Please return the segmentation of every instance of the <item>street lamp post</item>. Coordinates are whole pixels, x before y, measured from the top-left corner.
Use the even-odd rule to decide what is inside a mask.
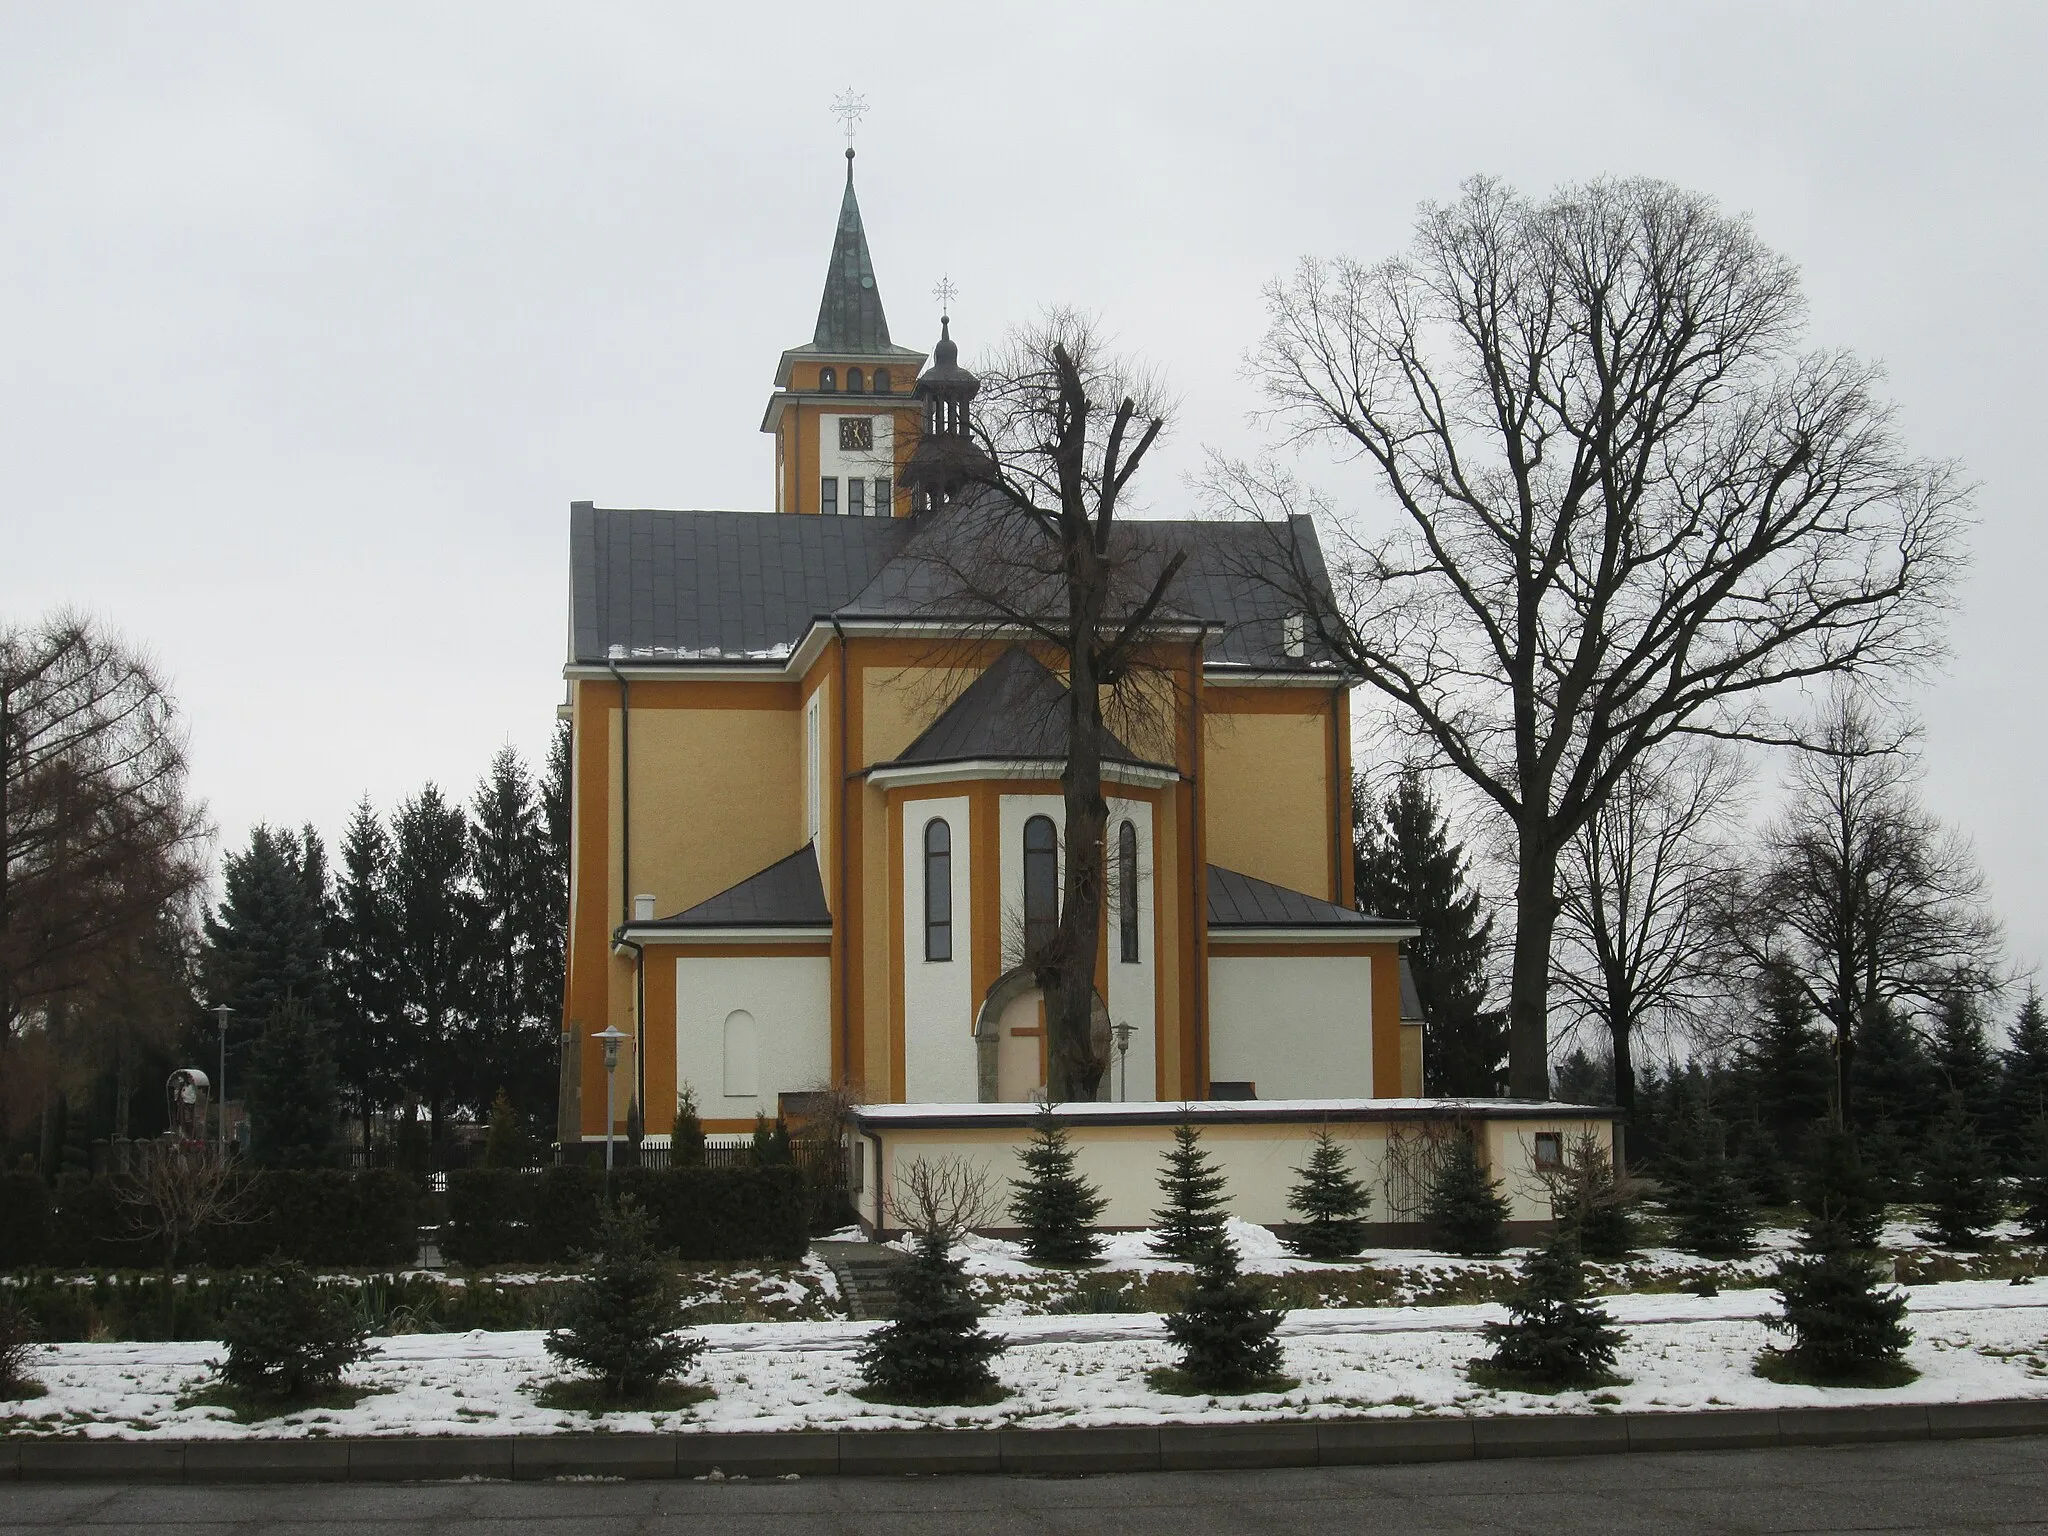
[[[1129,1020],[1114,1022],[1112,1029],[1118,1055],[1121,1085],[1120,1101],[1128,1101],[1128,1088],[1127,1054],[1136,1028]]]
[[[604,1062],[607,1080],[605,1150],[603,1198],[607,1208],[609,1203],[609,1181],[614,1159],[615,1094],[615,1075],[621,1043],[630,1037],[609,1024],[606,1029],[592,1036],[604,1044]]]
[[[224,1162],[227,1155],[226,1113],[226,1076],[225,1069],[226,1047],[229,1017],[235,1010],[223,1003],[214,1006],[211,1010],[217,1017],[219,1029],[219,1074],[215,1087],[219,1153]]]

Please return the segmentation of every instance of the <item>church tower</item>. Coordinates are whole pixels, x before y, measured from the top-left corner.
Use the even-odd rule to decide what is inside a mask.
[[[926,356],[891,342],[853,184],[854,149],[848,147],[845,187],[813,340],[783,352],[761,428],[776,439],[776,511],[828,515],[906,516],[912,508],[901,474],[916,443],[922,410],[910,392]]]

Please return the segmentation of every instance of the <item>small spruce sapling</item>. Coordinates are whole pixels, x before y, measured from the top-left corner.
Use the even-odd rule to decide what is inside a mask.
[[[678,1167],[701,1166],[705,1161],[705,1137],[693,1086],[686,1081],[678,1093],[675,1120],[671,1142],[671,1164]]]
[[[780,1116],[771,1124],[762,1112],[758,1112],[750,1146],[751,1161],[757,1166],[781,1166],[789,1164],[794,1160],[786,1126]]]
[[[896,1270],[897,1307],[893,1319],[866,1342],[856,1354],[866,1394],[884,1401],[920,1404],[970,1404],[996,1400],[1003,1390],[989,1362],[1006,1347],[1003,1341],[980,1330],[982,1310],[971,1293],[960,1261],[950,1254],[950,1233],[935,1228],[918,1236],[911,1257]]]
[[[281,1405],[312,1402],[339,1389],[344,1372],[374,1352],[367,1342],[369,1332],[346,1293],[322,1285],[305,1266],[295,1261],[272,1261],[228,1309],[219,1327],[227,1358],[213,1363],[221,1384],[252,1399]]]
[[[2002,1182],[1993,1148],[1979,1136],[1960,1093],[1951,1092],[1925,1143],[1917,1195],[1924,1226],[1918,1235],[1949,1249],[1976,1249],[1983,1246],[1987,1232],[2002,1219],[2004,1204]]]
[[[533,1143],[506,1090],[501,1087],[493,1099],[484,1148],[484,1165],[496,1169],[524,1169],[532,1165],[534,1156]]]
[[[1234,1246],[1220,1233],[1199,1252],[1194,1284],[1180,1309],[1167,1313],[1163,1321],[1169,1338],[1180,1350],[1179,1376],[1190,1386],[1201,1391],[1236,1393],[1285,1389],[1294,1384],[1281,1376],[1285,1358],[1276,1335],[1283,1313],[1269,1305],[1266,1289],[1242,1276]]]
[[[1571,1239],[1582,1254],[1601,1259],[1624,1259],[1635,1245],[1637,1235],[1627,1196],[1616,1177],[1607,1151],[1593,1134],[1586,1132],[1567,1141],[1563,1168],[1548,1178],[1553,1216],[1559,1230]]]
[[[1782,1306],[1782,1316],[1766,1321],[1769,1328],[1792,1336],[1790,1348],[1766,1351],[1757,1364],[1757,1372],[1772,1379],[1826,1385],[1902,1385],[1917,1375],[1902,1359],[1913,1334],[1905,1325],[1906,1297],[1902,1290],[1882,1284],[1870,1250],[1857,1245],[1841,1225],[1824,1219],[1808,1225],[1800,1251],[1780,1261],[1775,1279]]]
[[[1194,1264],[1201,1264],[1209,1247],[1222,1240],[1226,1222],[1223,1175],[1213,1166],[1209,1154],[1200,1147],[1197,1127],[1184,1120],[1174,1127],[1175,1145],[1163,1154],[1165,1166],[1157,1181],[1166,1201],[1153,1215],[1154,1228],[1149,1245],[1152,1252],[1164,1258]]]
[[[1296,1170],[1297,1181],[1290,1190],[1289,1208],[1300,1218],[1286,1235],[1287,1245],[1300,1256],[1317,1260],[1333,1260],[1354,1257],[1364,1245],[1370,1197],[1363,1182],[1353,1175],[1346,1153],[1325,1125],[1317,1134],[1306,1166]]]
[[[1494,1350],[1489,1358],[1473,1363],[1481,1379],[1492,1377],[1502,1386],[1527,1385],[1553,1389],[1613,1382],[1611,1370],[1622,1336],[1601,1307],[1588,1300],[1580,1251],[1567,1233],[1559,1232],[1524,1258],[1515,1291],[1505,1300],[1511,1319],[1505,1323],[1486,1323],[1482,1331]]]
[[[1092,1183],[1076,1171],[1076,1152],[1064,1127],[1049,1104],[1042,1109],[1034,1129],[1033,1140],[1018,1152],[1025,1176],[1012,1182],[1011,1216],[1022,1230],[1025,1253],[1034,1263],[1050,1265],[1086,1265],[1100,1258],[1103,1243],[1092,1227],[1107,1203]]]
[[[1481,1165],[1473,1139],[1468,1133],[1453,1134],[1444,1144],[1424,1207],[1424,1217],[1442,1250],[1468,1256],[1499,1254],[1506,1246],[1505,1224],[1510,1206],[1497,1183]]]
[[[1757,1220],[1748,1188],[1726,1154],[1723,1126],[1702,1116],[1695,1116],[1683,1129],[1660,1169],[1664,1182],[1663,1207],[1672,1224],[1674,1245],[1683,1251],[1713,1258],[1741,1257],[1753,1251]]]
[[[702,1339],[682,1332],[682,1310],[675,1278],[654,1245],[655,1222],[629,1194],[598,1216],[596,1253],[587,1260],[587,1274],[564,1301],[558,1326],[544,1343],[549,1355],[584,1369],[605,1401],[621,1404],[648,1397],[691,1366],[703,1349]]]
[[[1876,1248],[1886,1212],[1881,1183],[1861,1156],[1854,1135],[1832,1118],[1817,1127],[1799,1184],[1799,1195],[1804,1214],[1801,1227],[1810,1243],[1817,1241],[1824,1227],[1829,1230],[1829,1240],[1863,1251]]]
[[[2048,1116],[2034,1119],[2028,1131],[2018,1185],[2018,1193],[2021,1205],[2020,1220],[2029,1237],[2037,1243],[2048,1244]]]

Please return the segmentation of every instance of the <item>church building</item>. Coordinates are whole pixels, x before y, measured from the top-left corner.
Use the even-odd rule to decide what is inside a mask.
[[[1044,1007],[1023,956],[1057,918],[1063,855],[1064,688],[1053,657],[1021,635],[949,622],[919,545],[942,516],[947,463],[978,452],[970,433],[976,388],[944,321],[929,354],[893,341],[856,196],[852,152],[813,335],[780,354],[760,427],[774,439],[772,499],[759,511],[570,508],[571,611],[565,716],[572,724],[573,818],[560,1134],[564,1143],[623,1134],[630,1114],[658,1147],[687,1088],[709,1133],[740,1133],[836,1089],[860,1103],[856,1182],[881,1228],[890,1136],[1007,1137],[1027,1121],[1047,1081]],[[1249,576],[1257,528],[1210,521],[1142,521],[1143,538],[1186,555],[1155,664],[1162,706],[1112,740],[1106,753],[1108,899],[1097,966],[1098,1036],[1112,1062],[1086,1123],[1143,1140],[1183,1112],[1242,1127],[1344,1122],[1369,1140],[1448,1113],[1422,1099],[1421,1022],[1400,954],[1414,927],[1354,909],[1351,850],[1351,682],[1274,591]],[[1512,1165],[1514,1133],[1578,1125],[1564,1107],[1491,1102],[1461,1106],[1460,1119],[1500,1121],[1492,1135]],[[607,1126],[605,1029],[622,1035]]]

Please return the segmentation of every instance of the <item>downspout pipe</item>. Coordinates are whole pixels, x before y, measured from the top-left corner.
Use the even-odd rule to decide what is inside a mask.
[[[607,667],[620,689],[621,719],[621,847],[620,878],[621,922],[613,935],[614,950],[631,949],[635,957],[634,1066],[633,1103],[639,1105],[643,1127],[646,1113],[644,1094],[644,953],[640,944],[625,937],[626,923],[633,915],[631,867],[630,731],[630,683],[614,662],[607,660]]]
[[[1206,833],[1203,821],[1200,772],[1189,772],[1189,809],[1194,857],[1191,875],[1194,891],[1195,932],[1190,936],[1195,942],[1194,985],[1196,1090],[1205,1098],[1210,1090],[1210,1053],[1208,1007],[1208,962]],[[1191,711],[1190,770],[1202,761],[1202,729],[1201,696],[1206,653],[1207,624],[1202,624],[1195,643],[1194,685],[1190,697]]]
[[[850,947],[852,938],[848,909],[847,794],[848,772],[848,657],[846,636],[837,614],[830,619],[838,644],[838,695],[836,711],[838,743],[837,842],[834,851],[835,877],[838,898],[835,914],[834,931],[839,952],[840,1050],[841,1090],[850,1090],[854,1081],[851,1042],[850,992]]]

